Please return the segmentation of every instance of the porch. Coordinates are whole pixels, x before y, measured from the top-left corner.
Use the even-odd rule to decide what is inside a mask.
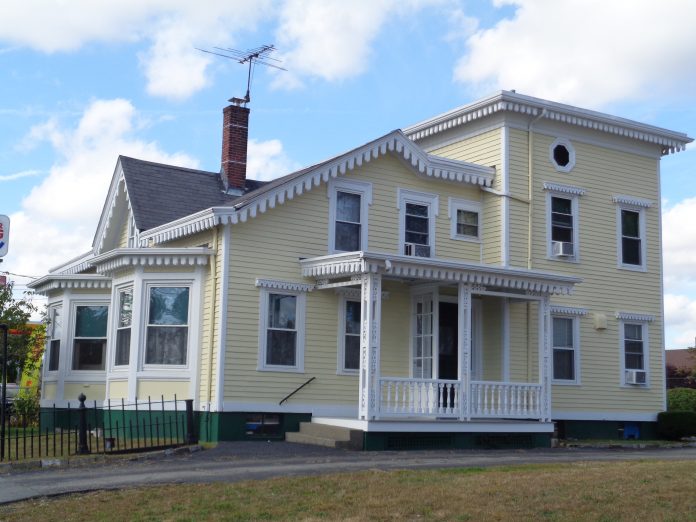
[[[303,276],[316,278],[315,289],[348,292],[359,305],[359,364],[358,419],[331,419],[331,424],[366,431],[449,431],[510,432],[510,424],[516,424],[515,432],[550,432],[552,358],[550,297],[555,294],[568,294],[580,279],[536,271],[512,269],[411,256],[390,256],[365,252],[353,252],[301,260]],[[392,288],[396,285],[408,288],[410,315],[402,314],[395,326],[393,319],[386,329],[382,319],[384,302],[383,283]],[[382,370],[383,335],[393,336],[401,334],[400,357],[409,361],[406,375]],[[510,322],[510,308],[522,305],[525,315],[524,331],[516,332]],[[527,365],[522,372],[510,370],[511,344],[526,357]],[[408,343],[403,342],[403,330],[408,330]]]

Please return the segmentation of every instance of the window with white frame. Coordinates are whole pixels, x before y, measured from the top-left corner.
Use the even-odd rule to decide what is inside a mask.
[[[128,233],[127,248],[136,248],[138,245],[138,232],[133,214],[130,214],[128,221]]]
[[[127,288],[118,292],[118,310],[116,330],[116,341],[114,361],[114,366],[127,366],[129,363],[131,334],[133,295],[133,288]]]
[[[462,200],[453,198],[449,198],[449,216],[451,225],[450,236],[452,239],[469,241],[479,241],[481,229],[481,206],[479,202]]]
[[[564,316],[552,316],[553,365],[553,379],[556,381],[571,382],[573,383],[577,381],[578,348],[577,318]]]
[[[371,183],[348,180],[334,180],[329,185],[329,197],[330,201],[329,210],[330,215],[329,246],[329,252],[337,252],[367,250],[368,246],[367,236],[368,230],[368,207],[371,203]]]
[[[435,251],[435,221],[439,211],[439,199],[437,195],[414,192],[399,188],[398,195],[398,206],[400,213],[400,254],[421,257],[434,257]]]
[[[59,306],[51,308],[49,314],[50,322],[48,330],[49,338],[48,363],[47,367],[48,371],[59,371],[60,349],[63,325],[62,322],[62,307]]]
[[[646,232],[645,213],[646,209],[652,206],[652,202],[648,200],[629,196],[615,195],[612,199],[617,205],[617,241],[618,267],[626,269],[644,271],[646,267]]]
[[[579,196],[585,195],[585,189],[571,186],[545,182],[544,189],[547,193],[547,254],[549,258],[558,260],[579,261],[579,227],[578,223],[579,205]]]
[[[83,371],[103,371],[105,367],[106,339],[108,315],[108,306],[102,305],[76,305],[75,310],[75,317],[73,343],[72,369]]]
[[[349,299],[344,296],[341,300],[339,328],[339,372],[351,373],[355,373],[359,370],[360,364],[360,332],[361,304],[359,300]]]
[[[616,314],[619,321],[619,325],[622,371],[622,384],[629,385],[648,385],[649,366],[648,364],[649,358],[648,323],[653,320],[654,316],[624,312],[620,312]]]
[[[303,355],[304,345],[304,318],[305,296],[304,292],[278,289],[262,289],[260,303],[260,346],[259,369],[265,369],[285,371],[303,371],[304,359]]]
[[[190,289],[188,286],[148,286],[148,311],[146,333],[145,365],[183,366],[187,364],[188,340],[189,326],[188,322]]]

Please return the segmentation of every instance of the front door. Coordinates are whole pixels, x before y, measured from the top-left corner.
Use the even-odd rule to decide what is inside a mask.
[[[439,301],[438,307],[438,379],[458,380],[458,351],[457,347],[458,339],[458,306],[456,302]],[[472,379],[477,380],[481,378],[482,369],[481,332],[480,324],[481,320],[481,303],[479,299],[472,299],[472,308],[471,327],[472,333],[471,354],[470,358],[471,362]]]

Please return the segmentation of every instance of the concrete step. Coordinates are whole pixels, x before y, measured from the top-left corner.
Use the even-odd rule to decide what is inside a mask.
[[[286,441],[300,443],[318,445],[328,447],[361,450],[363,443],[363,432],[359,430],[353,430],[346,428],[322,424],[318,424],[309,422],[301,422],[299,432],[286,432]]]

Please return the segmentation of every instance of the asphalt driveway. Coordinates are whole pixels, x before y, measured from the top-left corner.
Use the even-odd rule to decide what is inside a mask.
[[[644,449],[572,449],[566,448],[522,450],[460,450],[357,452],[281,442],[225,442],[210,450],[169,454],[160,453],[131,459],[119,458],[86,466],[49,468],[27,471],[12,471],[0,476],[0,504],[31,498],[105,489],[116,489],[146,485],[165,484],[228,482],[284,476],[311,475],[374,469],[385,470],[460,467],[478,467],[538,463],[557,463],[583,461],[618,461],[651,459],[670,460],[696,460],[696,448]]]

